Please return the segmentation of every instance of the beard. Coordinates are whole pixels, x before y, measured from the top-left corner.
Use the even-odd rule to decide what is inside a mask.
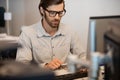
[[[51,20],[45,15],[45,19],[47,23],[48,23],[51,28],[58,28],[59,24],[60,24],[60,20],[59,19],[55,19]]]

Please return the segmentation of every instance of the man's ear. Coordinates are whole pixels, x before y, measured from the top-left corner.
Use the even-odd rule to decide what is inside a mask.
[[[44,10],[41,6],[40,8],[40,12],[43,17],[44,14]]]

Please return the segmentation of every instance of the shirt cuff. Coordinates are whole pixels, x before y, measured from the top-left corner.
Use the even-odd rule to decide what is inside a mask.
[[[43,63],[39,64],[39,66],[40,67],[44,68],[46,63]]]

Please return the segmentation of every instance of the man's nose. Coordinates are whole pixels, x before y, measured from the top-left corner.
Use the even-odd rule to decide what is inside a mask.
[[[61,19],[60,18],[59,14],[56,14],[55,18],[57,19]]]

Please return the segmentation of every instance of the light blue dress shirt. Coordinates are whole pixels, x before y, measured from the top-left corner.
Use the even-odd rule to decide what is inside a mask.
[[[23,46],[18,48],[17,53],[16,60],[21,62],[28,63],[32,61],[33,60],[37,63],[42,66],[46,63],[50,62],[53,58],[57,58],[64,62],[66,62],[67,56],[71,54],[75,54],[81,56],[83,56],[85,53],[81,46],[79,37],[77,33],[72,29],[70,27],[63,24],[60,24],[59,27],[58,31],[52,36],[51,36],[47,33],[45,31],[43,27],[42,26],[41,21],[39,21],[39,22],[30,26],[23,26],[22,29],[21,35],[19,37],[19,43]]]

